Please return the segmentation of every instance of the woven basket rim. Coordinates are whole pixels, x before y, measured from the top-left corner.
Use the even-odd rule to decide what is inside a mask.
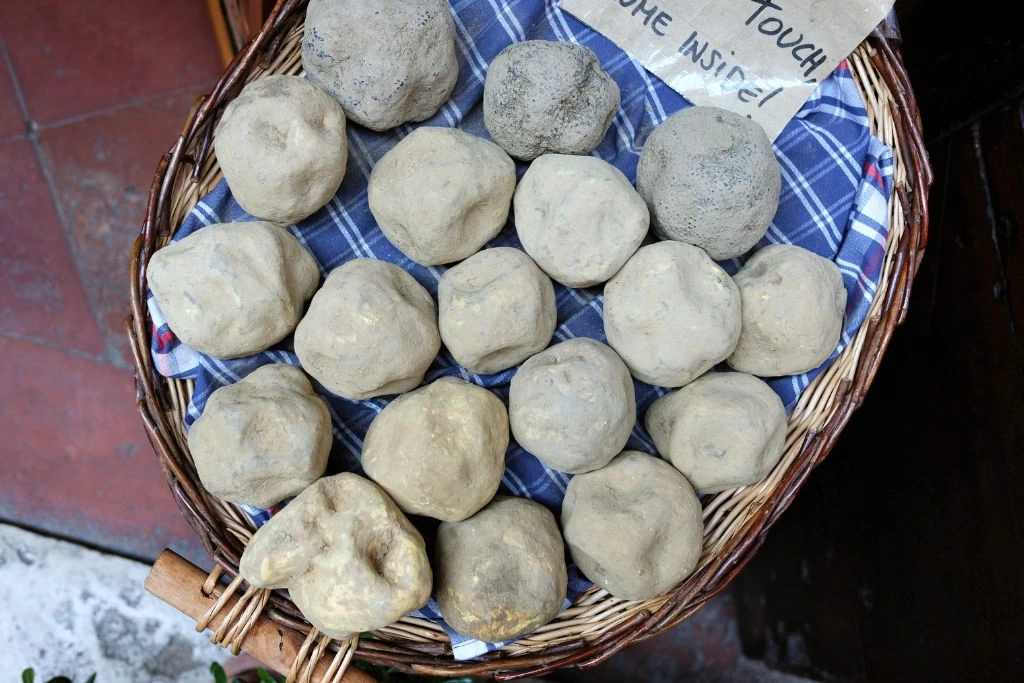
[[[641,603],[617,600],[593,588],[570,607],[570,616],[511,646],[468,661],[453,661],[445,635],[434,623],[408,618],[377,633],[379,639],[358,641],[357,659],[392,666],[407,672],[441,675],[494,675],[502,679],[534,676],[568,666],[592,667],[630,644],[650,638],[689,617],[730,583],[760,546],[769,528],[789,505],[813,468],[824,459],[872,382],[893,331],[906,317],[912,282],[922,259],[928,233],[927,196],[933,179],[921,132],[920,114],[897,45],[876,30],[850,58],[851,70],[868,108],[874,134],[892,140],[896,161],[894,190],[890,202],[890,242],[882,278],[871,312],[846,352],[804,392],[792,416],[786,456],[764,483],[712,496],[704,511],[706,528],[710,519],[719,537],[705,540],[705,554],[697,570],[670,595]],[[280,0],[260,32],[238,53],[210,94],[197,99],[176,142],[160,160],[150,189],[145,220],[131,253],[131,311],[126,323],[135,366],[137,405],[148,436],[160,461],[176,504],[215,561],[228,576],[235,577],[241,552],[253,526],[239,510],[208,495],[200,484],[185,443],[184,414],[193,386],[190,381],[170,380],[156,373],[149,350],[151,322],[146,305],[146,269],[152,253],[169,239],[188,210],[219,178],[211,143],[214,125],[221,110],[249,79],[266,73],[296,72],[300,66],[294,40],[300,34],[306,0]],[[275,591],[263,613],[282,624],[308,634],[311,627],[289,600]],[[812,419],[814,429],[793,429],[794,419]]]

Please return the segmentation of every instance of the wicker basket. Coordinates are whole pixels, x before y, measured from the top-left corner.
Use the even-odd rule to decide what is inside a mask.
[[[407,618],[366,638],[337,643],[320,637],[286,596],[249,587],[233,612],[244,621],[261,612],[282,625],[310,634],[303,657],[323,654],[346,662],[353,651],[359,659],[408,671],[441,675],[494,675],[500,678],[518,678],[569,666],[592,667],[632,643],[647,639],[686,619],[726,587],[757,550],[772,523],[786,509],[812,469],[823,459],[869,388],[892,333],[906,314],[911,284],[921,260],[927,236],[926,200],[932,178],[920,131],[920,119],[899,51],[889,39],[877,32],[860,45],[848,62],[865,101],[873,132],[895,151],[895,190],[890,201],[890,228],[883,274],[868,318],[848,348],[802,395],[789,420],[785,454],[769,477],[758,484],[708,497],[704,507],[705,536],[703,554],[697,570],[672,593],[642,602],[617,599],[593,587],[548,625],[512,645],[469,662],[453,661],[447,635],[432,622]],[[263,28],[237,56],[211,94],[197,101],[178,140],[160,162],[150,192],[145,224],[131,254],[131,315],[127,322],[137,373],[138,406],[152,443],[161,460],[175,501],[218,565],[215,576],[236,577],[227,590],[241,592],[237,562],[254,529],[245,514],[209,495],[199,482],[186,445],[184,415],[192,389],[191,382],[165,379],[155,371],[149,351],[151,324],[146,307],[146,267],[155,250],[166,244],[187,213],[222,177],[210,144],[214,124],[225,106],[245,83],[271,73],[299,74],[304,1],[281,0]],[[245,635],[245,626],[233,630],[236,644]]]

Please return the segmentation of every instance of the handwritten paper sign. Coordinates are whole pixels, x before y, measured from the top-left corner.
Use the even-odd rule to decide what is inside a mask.
[[[760,123],[773,141],[824,78],[887,16],[895,0],[561,0],[560,6],[607,37],[694,104],[718,106],[747,116]]]

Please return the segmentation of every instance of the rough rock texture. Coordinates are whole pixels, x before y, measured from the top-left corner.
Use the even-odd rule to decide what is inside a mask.
[[[516,230],[525,250],[549,276],[568,287],[589,287],[606,281],[613,276],[637,249],[648,231],[649,213],[647,205],[621,171],[597,157],[553,154],[547,154],[535,159],[520,182],[514,197]]]
[[[838,267],[831,261],[800,247],[789,245],[770,245],[758,251],[734,277],[742,298],[742,332],[735,350],[727,361],[734,370],[761,376],[777,376],[804,373],[821,365],[837,347],[841,335],[847,295]]]
[[[656,400],[646,411],[645,424],[660,454],[671,462],[701,494],[713,493],[758,482],[768,474],[782,455],[786,432],[787,418],[781,399],[767,384],[755,377],[741,373],[709,373],[680,389]]]
[[[740,334],[741,316],[739,291],[732,279],[699,248],[679,242],[666,241],[641,248],[604,287],[605,332],[610,345],[617,351],[636,378],[651,384],[668,387],[682,386],[696,378],[732,353]]]
[[[659,236],[700,246],[716,261],[743,255],[763,237],[778,207],[781,184],[780,168],[769,139],[760,125],[738,114],[714,107],[691,107],[672,116],[655,128],[643,148],[637,170],[637,188],[650,207],[652,225]]]
[[[302,370],[286,364],[273,364],[259,368],[238,382],[219,388],[210,395],[202,414],[188,432],[188,445],[203,486],[214,495],[231,502],[267,508],[301,491],[324,474],[332,444],[331,418],[325,402],[315,392]]]
[[[345,398],[359,400],[381,395],[402,393],[418,386],[440,347],[436,307],[430,294],[405,271],[394,264],[368,258],[358,258],[341,265],[330,273],[321,289],[315,296],[295,331],[295,351],[304,369],[330,391]]]
[[[440,334],[445,345],[460,364],[472,372],[480,374],[495,373],[515,365],[548,346],[556,326],[556,311],[554,290],[551,281],[524,252],[513,248],[499,247],[482,251],[450,269],[440,279],[438,293]]]
[[[310,0],[307,11],[302,51],[302,63],[308,78],[335,97],[351,120],[374,130],[383,131],[411,121],[421,121],[430,117],[448,100],[456,83],[459,71],[454,36],[454,25],[447,2],[440,0],[376,0],[372,2],[340,2],[329,0]]]
[[[460,521],[475,513],[494,497],[504,472],[505,454],[509,440],[508,416],[503,402],[488,390],[455,377],[443,377],[428,385],[403,395],[387,405],[371,424],[363,442],[362,465],[367,475],[385,490],[404,512],[427,516],[446,521]]]
[[[344,112],[334,99],[311,83],[297,76],[270,75],[249,84],[225,108],[213,139],[217,159],[234,197],[245,211],[256,217],[284,225],[293,224],[312,214],[329,201],[337,191],[345,173],[347,158],[346,122]]]
[[[426,604],[431,592],[432,573],[422,537],[389,497],[377,485],[351,472],[317,480],[255,532],[240,560],[239,572],[251,585],[269,588],[287,588],[293,601],[309,621],[327,635],[340,639],[391,624],[403,615]]]
[[[613,79],[603,70],[594,52],[580,45],[555,41],[533,40],[513,43],[501,51],[489,65],[485,82],[483,100],[485,125],[492,138],[512,156],[530,161],[544,153],[587,154],[598,146],[608,129],[620,102],[619,88]]]
[[[181,341],[202,353],[219,358],[233,358],[251,355],[265,350],[291,333],[302,316],[304,306],[316,289],[321,278],[316,261],[289,232],[265,222],[241,222],[208,226],[157,251],[149,261],[148,283],[169,326]]]
[[[560,611],[567,593],[567,576],[562,539],[554,515],[543,506],[529,499],[500,496],[473,516],[463,521],[441,523],[438,532],[435,553],[436,588],[435,596],[444,620],[458,632],[488,642],[506,640],[530,632],[554,618]]]
[[[581,473],[603,467],[624,447],[636,420],[634,387],[627,367],[611,348],[593,339],[577,338],[557,344],[527,360],[518,370],[511,383],[509,402],[511,427],[516,441],[548,466],[569,473]]]
[[[663,460],[635,451],[625,451],[602,469],[575,477],[570,481],[562,507],[562,526],[573,560],[587,578],[616,597],[635,600],[643,600],[662,594],[674,587],[693,571],[700,557],[703,538],[702,507],[691,486],[681,474]]]

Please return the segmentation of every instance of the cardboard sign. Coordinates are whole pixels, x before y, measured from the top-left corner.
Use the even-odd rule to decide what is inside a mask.
[[[774,140],[819,84],[890,12],[895,0],[560,0],[561,7],[604,35],[694,104],[715,106],[748,116],[759,123]]]

